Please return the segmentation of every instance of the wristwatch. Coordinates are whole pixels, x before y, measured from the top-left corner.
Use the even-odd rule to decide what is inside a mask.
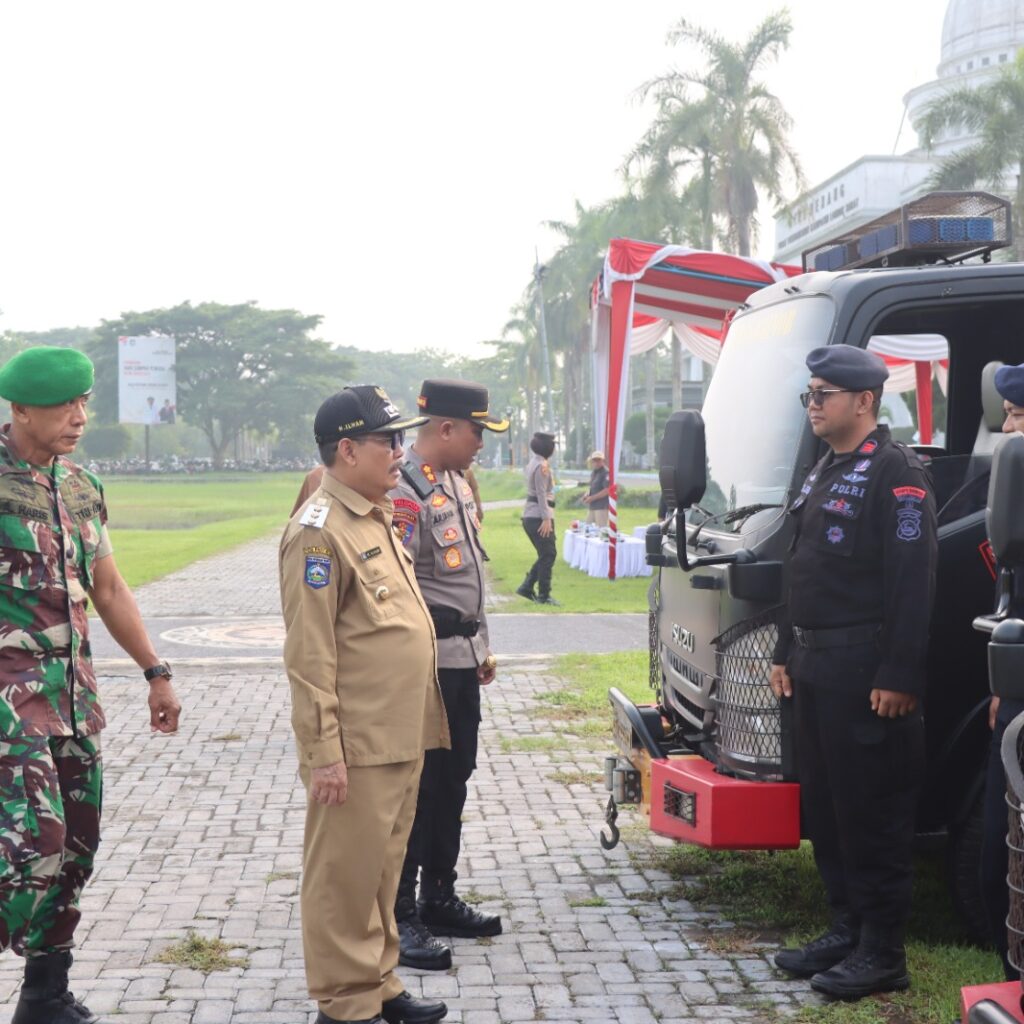
[[[173,673],[170,665],[167,661],[163,661],[143,671],[146,681],[151,681],[159,677],[167,678],[171,678]]]

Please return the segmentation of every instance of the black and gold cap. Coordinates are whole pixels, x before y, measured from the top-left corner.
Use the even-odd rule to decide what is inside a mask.
[[[419,427],[427,422],[428,416],[403,417],[382,387],[371,385],[350,386],[326,399],[319,408],[314,419],[314,438],[318,444],[325,444],[346,437],[351,438],[370,433],[390,433]]]
[[[489,390],[481,384],[462,380],[446,379],[429,379],[423,381],[418,402],[419,410],[426,415],[464,419],[476,423],[495,433],[502,433],[508,430],[510,425],[508,419],[497,419],[489,413]]]

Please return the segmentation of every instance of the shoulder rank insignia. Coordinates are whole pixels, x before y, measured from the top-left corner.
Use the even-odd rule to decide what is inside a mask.
[[[435,494],[431,499],[431,506],[435,508],[440,508],[447,504],[448,498],[443,494]]]
[[[299,521],[300,525],[309,526],[316,528],[322,528],[325,524],[329,509],[329,505],[321,505],[313,503],[308,506],[303,513]]]
[[[870,439],[862,444],[857,450],[859,454],[872,455],[878,447],[877,441]]]
[[[425,465],[421,468],[413,460],[405,460],[400,467],[402,475],[420,498],[426,500],[434,491],[434,486],[436,479],[431,468]]]

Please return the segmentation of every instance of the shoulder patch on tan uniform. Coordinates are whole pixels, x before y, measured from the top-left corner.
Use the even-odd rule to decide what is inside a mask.
[[[315,528],[322,528],[325,524],[329,509],[329,505],[310,504],[303,513],[298,524],[305,526],[311,526]]]

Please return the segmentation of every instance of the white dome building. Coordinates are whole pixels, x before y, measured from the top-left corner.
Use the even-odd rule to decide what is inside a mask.
[[[922,147],[900,156],[864,156],[803,195],[775,220],[776,261],[799,264],[802,252],[846,230],[850,230],[881,215],[925,191],[926,181],[943,157],[974,143],[976,138],[959,129],[943,135],[929,154]],[[1024,46],[1024,0],[949,0],[944,20],[940,60],[936,79],[910,91],[904,99],[908,124],[915,125],[931,102],[952,89],[978,87],[1016,57],[1018,49]]]
[[[908,122],[915,125],[928,105],[948,90],[961,88],[975,88],[981,85],[1003,65],[1014,60],[1019,46],[1024,45],[1024,0],[950,0],[944,21],[940,62],[936,80],[911,90],[905,97]],[[934,147],[933,154],[942,157],[973,143],[975,139],[961,131],[946,136]]]

